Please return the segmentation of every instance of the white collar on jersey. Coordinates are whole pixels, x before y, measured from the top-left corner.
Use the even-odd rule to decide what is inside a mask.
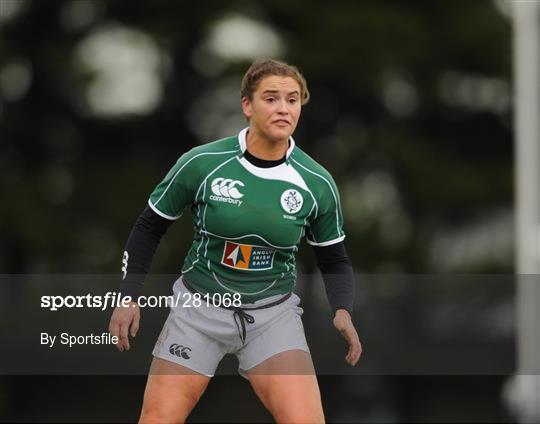
[[[247,127],[240,131],[238,135],[238,139],[242,154],[246,151],[247,147],[246,142],[246,135],[249,129],[249,127]],[[288,159],[293,150],[295,146],[295,143],[291,135],[289,138],[290,145],[286,153],[286,159]]]

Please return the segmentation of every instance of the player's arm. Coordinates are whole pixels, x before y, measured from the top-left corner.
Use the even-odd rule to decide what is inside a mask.
[[[148,274],[152,260],[159,244],[163,236],[174,221],[161,217],[148,206],[147,206],[138,218],[134,225],[127,241],[124,255],[122,271],[123,277],[121,288],[122,296],[130,296],[132,300],[137,300],[142,294],[145,276]]]
[[[354,293],[355,286],[354,279],[354,274],[351,262],[347,254],[345,247],[344,242],[340,242],[327,246],[313,246],[316,257],[317,264],[321,272],[325,286],[328,299],[334,313],[342,309],[346,311],[352,316],[353,311]]]
[[[352,314],[355,282],[353,268],[347,255],[343,241],[346,237],[343,228],[343,217],[340,202],[339,192],[333,178],[324,170],[319,170],[320,176],[319,184],[312,184],[316,189],[315,194],[318,208],[310,218],[306,230],[306,242],[314,247],[317,262],[322,274],[328,298],[334,314],[333,322],[335,327],[347,341],[349,348],[345,360],[351,365],[356,365],[362,350],[357,332],[352,321]]]
[[[109,329],[111,335],[119,337],[119,343],[115,346],[121,351],[130,349],[129,336],[135,337],[139,328],[140,316],[139,306],[136,302],[142,294],[144,280],[150,268],[153,258],[161,239],[167,230],[174,221],[166,219],[160,216],[147,206],[141,214],[133,227],[125,247],[122,268],[123,278],[121,288],[122,297],[130,296],[132,300],[127,308],[120,306],[114,309],[110,322]]]
[[[352,321],[355,281],[353,267],[347,254],[343,241],[326,246],[313,246],[317,262],[322,275],[328,299],[334,314],[333,322],[335,327],[343,336],[347,341],[349,345],[349,349],[345,359],[350,365],[355,365],[359,359],[362,349],[357,332]]]
[[[199,179],[200,172],[193,158],[193,149],[180,157],[164,178],[152,192],[148,201],[148,205],[137,220],[128,239],[124,253],[122,270],[123,276],[121,290],[122,296],[130,296],[133,301],[129,307],[117,307],[113,313],[109,328],[111,334],[119,337],[118,349],[121,351],[130,349],[128,335],[135,336],[139,327],[140,314],[138,305],[136,302],[142,293],[144,280],[150,268],[153,257],[162,237],[173,222],[181,216],[183,211],[188,205],[193,204],[196,188],[200,183]]]

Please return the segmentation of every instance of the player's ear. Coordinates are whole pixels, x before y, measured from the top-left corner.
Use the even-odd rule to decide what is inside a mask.
[[[241,99],[241,104],[243,113],[248,120],[251,118],[252,114],[252,106],[251,101],[247,96],[243,96]]]

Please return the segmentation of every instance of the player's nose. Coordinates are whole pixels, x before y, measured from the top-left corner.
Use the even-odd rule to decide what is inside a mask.
[[[283,99],[279,101],[277,107],[277,111],[282,114],[288,114],[289,112],[289,110],[287,106],[287,102]]]

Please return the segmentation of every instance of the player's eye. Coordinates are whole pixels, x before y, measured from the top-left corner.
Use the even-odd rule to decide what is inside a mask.
[[[267,102],[271,103],[275,101],[275,98],[273,97],[267,97],[266,100]]]
[[[294,98],[290,98],[289,101],[291,104],[295,104],[298,100],[297,98],[293,97]]]

